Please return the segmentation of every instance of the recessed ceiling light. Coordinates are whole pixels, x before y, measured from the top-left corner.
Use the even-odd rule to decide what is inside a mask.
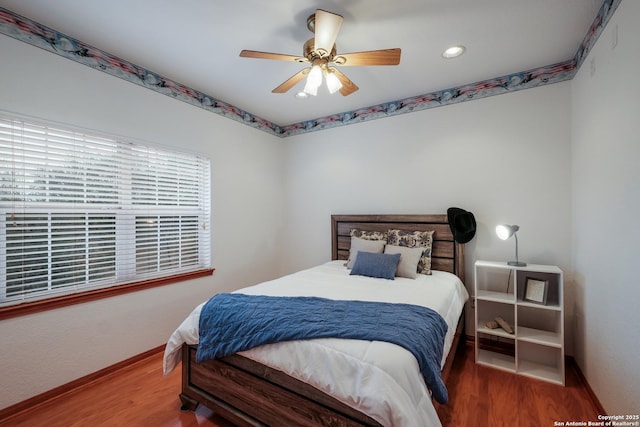
[[[309,94],[303,91],[298,91],[300,92],[295,93],[294,97],[297,99],[305,99],[309,98]]]
[[[448,48],[442,53],[442,56],[447,59],[455,58],[461,55],[465,52],[466,48],[464,46],[460,45],[456,45]]]

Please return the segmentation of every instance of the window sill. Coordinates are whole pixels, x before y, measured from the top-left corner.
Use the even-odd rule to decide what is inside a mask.
[[[142,290],[171,284],[187,280],[213,275],[214,269],[207,269],[193,272],[127,284],[58,297],[3,307],[0,308],[0,320],[56,309],[68,306],[125,294]]]

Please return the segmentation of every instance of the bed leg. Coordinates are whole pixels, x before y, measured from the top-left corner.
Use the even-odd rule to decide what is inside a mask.
[[[199,403],[195,400],[182,393],[179,396],[182,403],[181,407],[180,408],[181,411],[195,411]]]

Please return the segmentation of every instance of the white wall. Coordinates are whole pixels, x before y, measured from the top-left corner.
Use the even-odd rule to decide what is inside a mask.
[[[285,270],[295,270],[328,260],[331,254],[330,215],[354,213],[445,213],[448,207],[458,206],[474,212],[478,228],[476,236],[466,247],[466,267],[467,287],[472,291],[474,259],[505,260],[514,258],[515,244],[513,239],[506,242],[498,239],[493,230],[498,223],[518,224],[522,229],[518,232],[520,259],[532,263],[559,265],[567,274],[568,295],[571,291],[570,171],[569,82],[544,87],[313,133],[287,139],[287,250],[297,255],[285,259]],[[468,333],[473,333],[472,316],[469,312],[467,318]]]
[[[636,267],[640,237],[640,117],[640,87],[637,82],[640,69],[640,30],[637,24],[640,13],[640,1],[627,0],[622,2],[572,83],[572,109],[573,253],[575,261],[576,294],[575,299],[575,355],[590,385],[609,414],[637,414],[640,409],[640,289]],[[614,49],[616,29],[618,43]]]
[[[276,276],[278,271],[283,213],[283,145],[281,139],[75,63],[0,34],[0,108],[28,115],[203,153],[212,159],[212,229],[214,276],[7,320],[0,321],[0,408],[6,407],[165,343],[171,333],[194,306],[219,291],[230,290]]]

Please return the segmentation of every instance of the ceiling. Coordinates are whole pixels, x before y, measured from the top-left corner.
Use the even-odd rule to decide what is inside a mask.
[[[282,126],[489,79],[573,59],[604,0],[311,0],[182,0],[112,0],[108,1],[66,0],[0,0],[0,6],[38,22],[85,43]],[[320,90],[317,96],[302,100],[294,98],[294,93],[303,87],[304,81],[285,94],[274,94],[270,91],[307,65],[291,62],[239,58],[242,49],[301,55],[303,43],[313,35],[306,29],[306,19],[318,8],[342,15],[344,20],[336,42],[338,53],[394,48],[403,49],[399,66],[342,67],[342,71],[361,88],[348,97]],[[440,55],[445,48],[457,44],[466,46],[466,53],[457,59],[445,59]]]

